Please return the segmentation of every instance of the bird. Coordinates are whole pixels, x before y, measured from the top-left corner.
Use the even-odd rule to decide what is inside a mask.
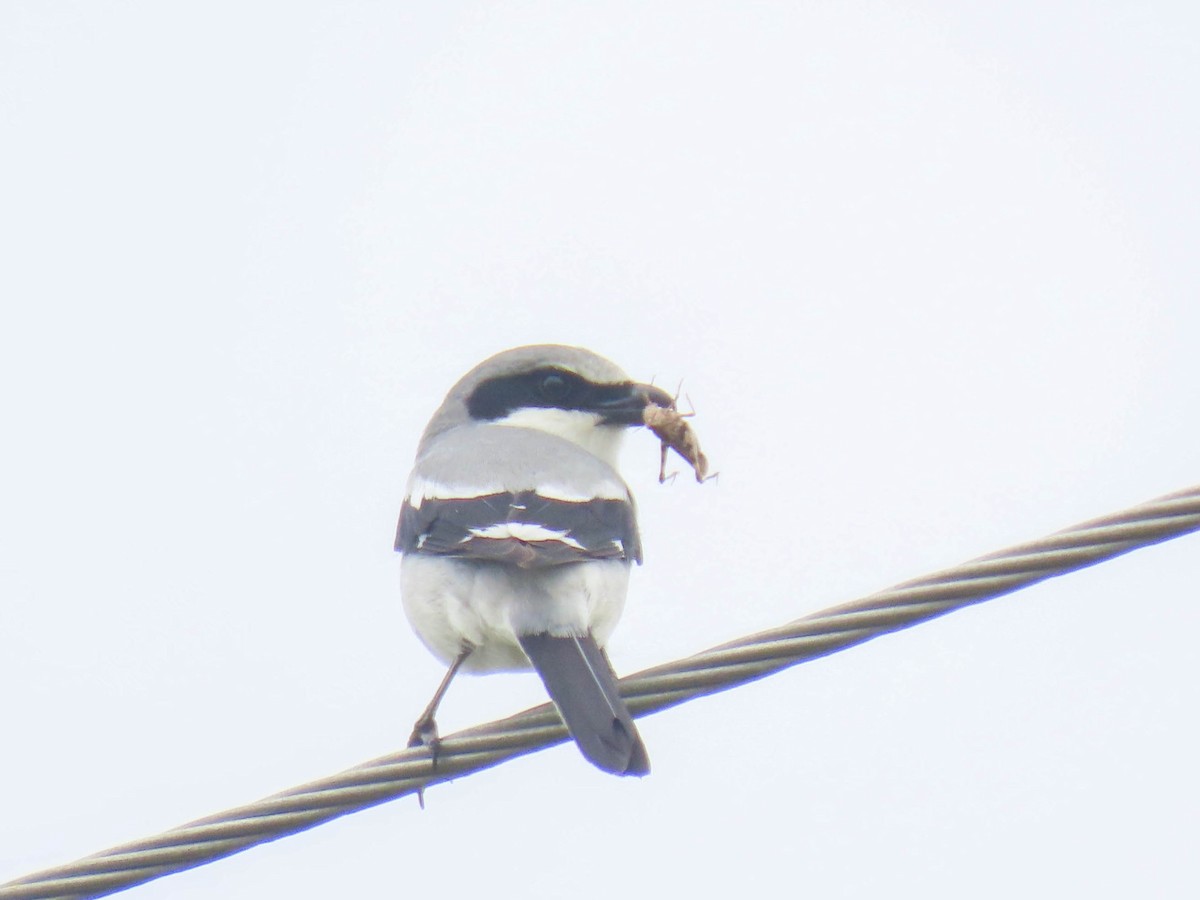
[[[536,670],[582,756],[603,771],[622,776],[645,776],[650,770],[648,753],[621,694],[605,646],[624,608],[632,564],[643,562],[633,494],[616,469],[624,432],[641,425],[647,405],[674,408],[674,397],[656,386],[634,382],[614,363],[585,348],[545,343],[508,349],[482,361],[454,384],[424,430],[402,504],[394,548],[401,553],[401,600],[416,635],[448,668],[429,705],[415,723],[408,746],[429,746],[436,765],[438,741],[435,713],[456,673]]]

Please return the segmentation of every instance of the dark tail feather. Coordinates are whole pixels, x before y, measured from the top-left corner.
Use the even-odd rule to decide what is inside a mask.
[[[616,677],[606,655],[590,634],[582,637],[558,637],[547,634],[519,635],[520,645],[539,674],[573,738],[586,758],[602,770],[620,775],[646,775],[649,771],[648,756],[634,723],[620,695]]]

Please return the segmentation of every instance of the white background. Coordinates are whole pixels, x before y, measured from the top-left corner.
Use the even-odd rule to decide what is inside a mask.
[[[720,481],[657,486],[657,443],[633,434],[623,464],[640,502],[647,555],[611,649],[618,670],[631,672],[1197,482],[1200,286],[1200,14],[1194,4],[888,3],[7,3],[0,7],[0,412],[0,881],[286,789],[399,748],[442,672],[402,616],[392,532],[418,434],[450,383],[486,354],[541,340],[588,345],[642,379],[685,384]],[[747,891],[826,897],[1196,896],[1198,817],[1197,538],[1181,539],[642,721],[655,771],[643,781],[605,777],[567,745],[431,791],[428,810],[398,801],[133,891],[136,898],[736,896]],[[505,675],[456,683],[440,718],[445,733],[543,701],[534,675]]]

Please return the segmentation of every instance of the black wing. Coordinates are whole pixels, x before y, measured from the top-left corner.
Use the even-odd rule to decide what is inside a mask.
[[[416,506],[409,497],[402,507],[395,546],[396,551],[499,561],[525,568],[537,568],[595,559],[626,559],[641,563],[642,555],[634,508],[629,500],[598,498],[578,502],[542,497],[534,491],[504,492],[465,498],[418,498]]]

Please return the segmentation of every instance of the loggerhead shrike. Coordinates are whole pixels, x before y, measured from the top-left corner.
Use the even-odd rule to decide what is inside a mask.
[[[434,713],[455,673],[536,669],[582,754],[600,769],[619,775],[648,774],[648,755],[619,691],[616,676],[603,649],[624,607],[631,563],[643,561],[633,498],[616,469],[619,445],[626,427],[641,425],[647,404],[673,408],[673,397],[657,387],[632,382],[618,366],[583,348],[538,344],[502,352],[477,365],[452,388],[423,433],[401,512],[395,548],[402,553],[401,584],[404,609],[418,636],[450,669],[414,729],[409,746],[437,743]]]

